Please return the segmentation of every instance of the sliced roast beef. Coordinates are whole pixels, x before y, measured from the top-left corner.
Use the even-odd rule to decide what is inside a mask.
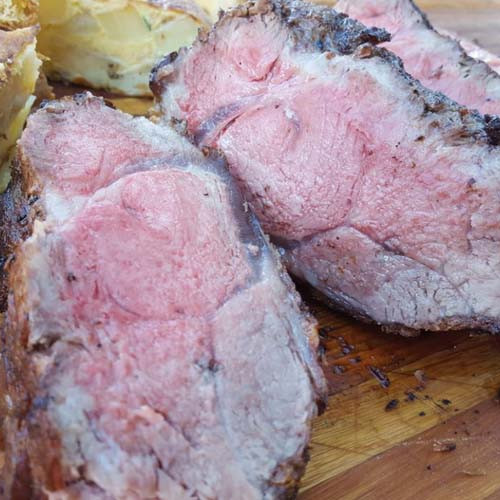
[[[475,59],[470,57],[458,41],[452,37],[437,31],[412,0],[339,0],[335,6],[336,10],[343,12],[369,26],[375,25],[388,30],[391,34],[391,41],[384,45],[403,59],[407,71],[429,88],[443,93],[460,103],[483,113],[500,114],[500,75],[479,58]]]
[[[427,90],[405,72],[399,59],[373,43],[387,40],[387,32],[360,25],[333,10],[296,1],[274,0],[246,4],[224,14],[211,32],[201,35],[192,48],[166,58],[153,72],[152,85],[165,114],[187,130],[198,144],[217,146],[226,154],[231,170],[266,230],[281,246],[290,270],[322,291],[333,303],[363,318],[370,318],[389,329],[401,331],[478,328],[497,333],[500,327],[500,146],[500,124],[494,120],[488,121],[439,94]]]
[[[19,160],[29,194],[37,194],[39,218],[34,219],[32,235],[21,244],[9,269],[11,292],[7,319],[3,333],[3,366],[2,377],[7,495],[20,498],[87,499],[274,498],[293,493],[304,468],[310,421],[316,412],[315,401],[324,396],[324,381],[315,357],[317,340],[313,320],[301,310],[299,297],[235,188],[220,157],[204,155],[176,133],[141,118],[133,118],[105,106],[102,100],[87,96],[51,103],[31,117],[19,147]]]

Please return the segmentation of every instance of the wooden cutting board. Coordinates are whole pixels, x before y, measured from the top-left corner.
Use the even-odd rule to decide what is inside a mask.
[[[325,349],[324,366],[329,382],[330,396],[327,411],[314,422],[309,464],[298,500],[377,499],[392,500],[415,499],[451,500],[500,499],[500,338],[462,334],[430,334],[411,339],[398,338],[329,311],[310,296],[309,304],[319,319]],[[500,54],[500,0],[434,2],[424,0],[418,3],[424,7],[433,23],[480,42],[485,47]],[[420,388],[414,372],[422,370],[427,380],[425,387]],[[389,380],[390,385],[384,388],[374,373]]]

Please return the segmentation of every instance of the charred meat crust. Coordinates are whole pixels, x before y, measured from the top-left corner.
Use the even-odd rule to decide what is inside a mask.
[[[500,146],[500,117],[498,116],[485,115],[485,126],[488,134],[490,138],[490,141],[493,146]]]
[[[158,75],[161,75],[162,69],[167,67],[174,62],[178,55],[178,51],[173,51],[162,59],[152,70],[150,75],[149,84],[151,91],[156,95],[160,95],[162,88],[161,80]]]
[[[421,15],[423,25],[427,28],[436,31],[430,22],[428,17],[416,4],[414,0],[409,0],[409,2],[414,10],[419,13],[420,17]]]
[[[40,469],[47,468],[47,474],[53,475],[58,460],[60,446],[58,437],[50,428],[44,413],[40,411],[40,390],[37,386],[36,371],[27,347],[29,332],[28,318],[30,311],[19,311],[19,327],[14,330],[6,314],[0,324],[0,344],[2,352],[0,371],[0,391],[7,396],[0,401],[0,414],[2,418],[2,434],[11,438],[4,439],[6,460],[3,471],[4,489],[9,498],[13,500],[36,499],[45,499],[46,495],[35,486],[34,476],[40,473]],[[12,180],[7,190],[0,196],[0,235],[2,246],[2,257],[5,261],[0,274],[0,302],[2,314],[7,307],[9,296],[22,303],[25,292],[20,267],[16,261],[15,254],[16,248],[31,234],[34,220],[43,216],[37,204],[39,191],[29,173],[29,166],[17,158],[14,166]],[[36,447],[30,446],[30,442],[35,435],[38,442]]]
[[[202,43],[215,36],[215,32],[221,24],[230,22],[231,18],[242,17],[263,16],[273,14],[288,28],[295,47],[298,51],[336,54],[341,55],[352,54],[361,58],[378,57],[394,67],[410,86],[414,95],[422,100],[424,113],[435,113],[437,120],[441,117],[446,120],[450,128],[461,129],[461,138],[471,137],[475,140],[494,146],[499,145],[499,131],[496,122],[492,125],[491,120],[476,111],[467,109],[439,92],[430,91],[405,71],[402,60],[391,52],[376,45],[391,39],[389,34],[384,29],[374,28],[367,28],[362,24],[331,8],[307,3],[297,0],[255,0],[236,7],[226,12],[214,26],[210,32],[200,31],[197,43]],[[151,73],[150,88],[157,99],[161,99],[161,94],[170,81],[175,81],[177,65],[182,63],[182,57],[188,49],[184,48],[178,52],[172,53],[158,63]],[[471,59],[464,51],[464,57]]]
[[[0,313],[5,312],[7,305],[7,298],[8,292],[7,277],[9,264],[13,258],[13,253],[17,244],[28,236],[31,230],[30,211],[30,201],[32,205],[36,200],[35,196],[30,199],[26,196],[25,191],[22,186],[22,176],[18,169],[14,168],[12,175],[12,179],[6,191],[0,195]]]
[[[335,52],[342,54],[353,54],[360,45],[367,43],[374,45],[384,42],[389,41],[391,37],[389,33],[383,29],[373,27],[369,28],[343,14],[339,13],[332,9],[320,7],[312,4],[306,6],[302,3],[290,2],[273,2],[273,10],[290,29],[293,33],[295,46],[308,51]]]
[[[33,172],[27,159],[23,158],[18,150],[13,162],[11,182],[4,193],[0,194],[0,313],[6,312],[9,287],[8,283],[9,265],[13,261],[16,247],[31,234],[34,220],[44,218],[43,210],[38,203],[41,187]],[[83,95],[77,95],[64,99],[73,99],[77,104]],[[42,108],[48,105],[51,101],[43,101],[40,107]]]
[[[409,68],[414,77],[422,78],[423,82],[431,88],[437,88],[462,103],[462,98],[467,99],[467,90],[464,95],[460,90],[464,84],[464,91],[468,85],[465,81],[474,71],[475,79],[482,79],[487,89],[490,83],[498,85],[498,73],[486,62],[479,58],[472,57],[462,44],[463,42],[451,34],[440,31],[433,27],[425,13],[416,5],[414,0],[399,0],[395,3],[387,2],[387,6],[383,0],[378,3],[380,7],[385,6],[385,13],[391,17],[393,9],[404,11],[403,18],[411,20],[412,29],[419,40],[419,33],[427,32],[426,36],[430,34],[436,45],[446,49],[450,57],[449,67],[442,68],[445,80],[453,74],[453,78],[450,82],[451,86],[444,89],[439,83],[440,75],[435,83],[431,76],[421,73],[422,69],[411,60],[414,56],[410,57]],[[372,22],[363,17],[363,0],[352,0],[354,10],[350,10],[351,1],[341,1],[337,8],[344,11],[350,15],[359,15],[362,22]],[[496,90],[491,93],[488,89],[486,95],[476,94],[477,101],[473,106],[470,101],[463,103],[473,110],[477,106],[486,113],[483,107],[490,101],[492,105],[498,100]],[[403,47],[397,47],[399,37],[396,30],[392,37],[395,44],[388,43],[388,48],[402,54],[403,60],[406,54],[400,51]],[[428,54],[421,57],[434,57],[425,42],[421,49]],[[456,77],[464,79],[464,82],[453,85]],[[376,19],[375,23],[384,23],[384,14],[382,20]],[[401,41],[407,37],[409,33],[405,34]]]
[[[427,107],[434,112],[445,111],[457,111],[464,115],[466,108],[441,93],[430,90],[406,72],[402,59],[383,47],[376,47],[377,44],[390,41],[391,37],[384,29],[373,27],[368,28],[358,21],[352,19],[330,8],[312,4],[308,5],[301,1],[268,0],[275,4],[273,11],[281,17],[282,22],[286,23],[294,34],[296,47],[311,51],[327,52],[332,50],[341,54],[349,54],[362,53],[362,57],[378,56],[394,64],[409,83],[414,86],[414,92],[422,97]],[[470,110],[471,122],[463,123],[471,127],[470,134],[477,138],[478,129],[484,129],[491,145],[497,145],[498,138],[481,114]],[[488,72],[495,73],[488,65],[469,56],[457,41],[456,42],[464,67],[473,64],[482,64]],[[422,23],[429,29],[437,33],[436,29],[432,26],[428,18],[416,5],[413,0],[409,0],[413,7],[422,18]],[[342,30],[339,35],[335,35],[335,30]],[[339,18],[343,17],[347,18],[343,21]],[[360,51],[361,46],[367,47]]]

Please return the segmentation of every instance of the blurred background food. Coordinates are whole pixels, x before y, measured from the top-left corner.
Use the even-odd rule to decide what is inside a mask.
[[[206,11],[191,0],[98,0],[40,0],[39,18],[41,29],[38,39],[38,50],[48,59],[44,64],[44,70],[50,79],[61,80],[130,96],[150,96],[148,83],[150,70],[157,60],[166,54],[192,42],[200,27],[209,26],[210,18]]]
[[[212,21],[216,21],[220,10],[226,10],[231,7],[240,3],[243,3],[243,0],[197,0],[198,5],[206,11],[209,15]]]
[[[5,189],[9,181],[9,162],[12,149],[21,133],[26,119],[35,100],[34,92],[39,73],[41,61],[36,52],[36,34],[38,30],[35,26],[11,31],[0,30],[0,193]]]

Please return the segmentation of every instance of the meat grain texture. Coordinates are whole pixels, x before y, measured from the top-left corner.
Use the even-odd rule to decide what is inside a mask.
[[[49,104],[32,116],[20,142],[18,162],[26,195],[39,197],[31,236],[21,244],[9,269],[11,292],[7,318],[2,337],[3,430],[6,443],[5,494],[11,498],[87,499],[276,498],[292,495],[303,472],[311,418],[317,413],[315,401],[324,397],[325,382],[316,360],[317,339],[313,320],[301,310],[300,299],[250,212],[244,210],[242,200],[219,156],[206,157],[172,130],[107,108],[102,100],[86,95]]]
[[[426,88],[406,73],[399,58],[375,44],[390,39],[384,30],[366,27],[329,8],[293,1],[278,0],[244,4],[224,14],[210,33],[202,33],[193,47],[167,57],[153,72],[151,84],[166,118],[184,127],[198,145],[217,146],[226,154],[231,172],[238,181],[267,233],[280,245],[290,271],[322,291],[335,306],[407,335],[420,330],[442,330],[477,328],[496,333],[500,328],[500,147],[500,120],[485,118]]]
[[[391,40],[383,45],[402,59],[407,71],[429,88],[443,93],[461,104],[486,114],[500,114],[500,75],[483,60],[498,64],[497,59],[473,44],[467,42],[465,47],[454,37],[445,33],[441,33],[432,26],[428,19],[412,0],[341,0],[334,5],[338,11],[343,12],[369,26],[384,28],[391,33]]]

